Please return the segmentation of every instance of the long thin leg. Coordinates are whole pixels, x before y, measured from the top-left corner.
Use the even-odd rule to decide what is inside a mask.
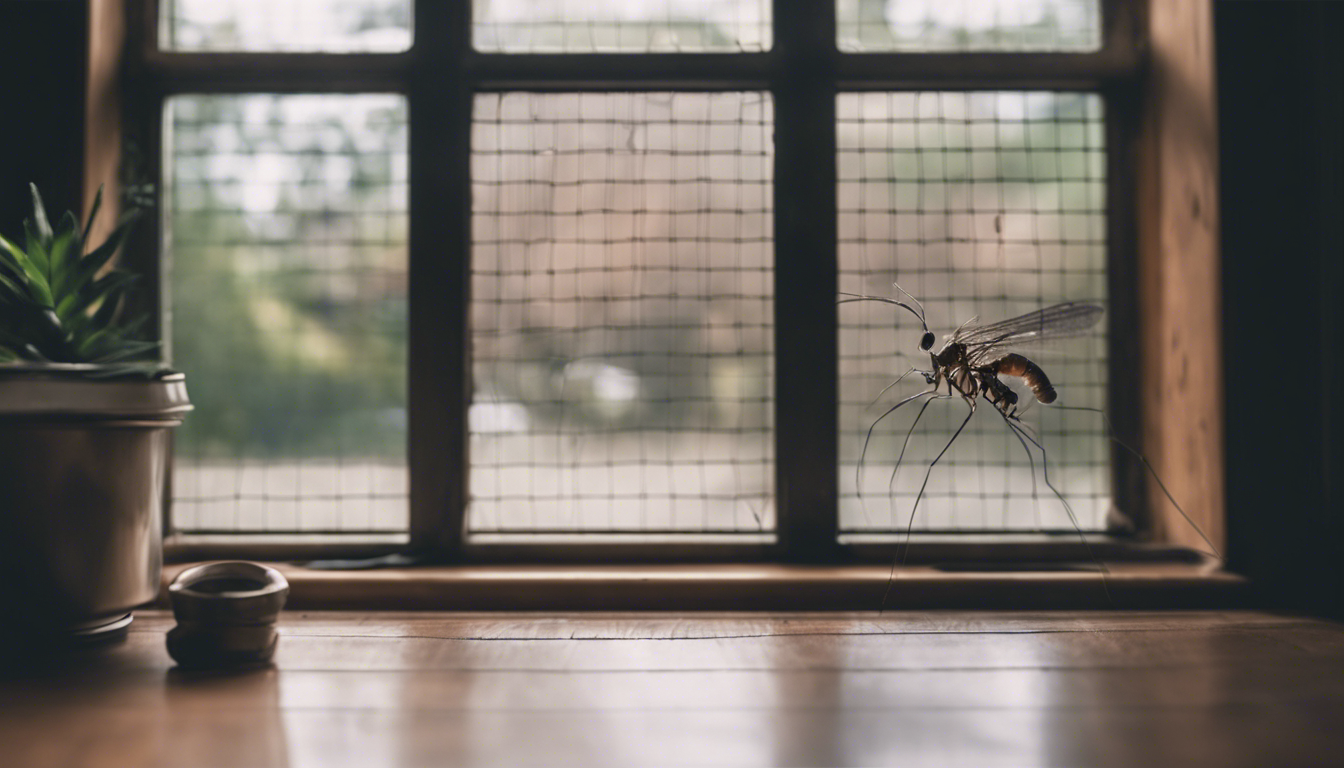
[[[1022,435],[1018,434],[1018,430],[1011,428],[1012,426],[1010,418],[1003,414],[1001,414],[1005,421],[1010,423],[1010,431],[1022,446],[1028,458],[1032,481],[1032,497],[1034,506],[1039,508],[1038,499],[1038,491],[1034,469],[1034,457]],[[1036,513],[1037,527],[1041,528],[1038,508]],[[1028,426],[1019,422],[1017,425],[1020,429]]]
[[[900,469],[903,463],[903,459],[914,431],[926,410],[933,401],[941,399],[951,399],[950,395],[935,395],[924,402],[908,430],[903,442],[902,448],[899,454],[888,483],[888,494],[892,504],[892,519],[895,520],[895,483]]]
[[[870,425],[864,442],[856,469],[856,495],[861,498],[861,483],[862,471],[866,458],[866,453],[876,426],[885,418],[904,405],[922,396],[937,395],[937,389],[925,391],[906,397],[887,410]]]
[[[1038,492],[1034,470],[1034,463],[1033,456],[1022,436],[1017,434],[1019,431],[1039,438],[1034,428],[1029,424],[1020,420],[1021,418],[1007,417],[1017,429],[1009,429],[1017,438],[1026,451],[1032,471],[1032,486],[1033,512],[1037,528],[1041,529],[1043,525],[1038,497]]]
[[[877,403],[890,389],[898,384],[911,374],[917,371],[917,368],[913,366],[883,388],[873,399],[867,406],[871,407]]]
[[[1004,421],[1014,433],[1028,441],[1042,453],[1043,478],[1045,483],[1054,493],[1060,501],[1066,512],[1070,521],[1091,561],[1097,565],[1102,577],[1102,586],[1109,605],[1114,607],[1115,603],[1109,589],[1109,572],[1104,563],[1096,557],[1070,505],[1060,491],[1053,485],[1048,475],[1048,457],[1041,443],[1031,436],[1017,424],[1005,416]]]
[[[974,415],[976,410],[973,404],[969,406],[969,413],[944,447],[929,465],[919,492],[916,498],[907,524],[904,541],[898,559],[893,562],[886,589],[879,607],[879,614],[883,610],[893,584],[896,568],[905,561],[914,520],[918,505],[926,488],[932,472],[935,466],[947,452]]]
[[[1204,554],[1210,554],[1221,562],[1224,557],[1198,524],[1191,518],[1174,498],[1161,478],[1151,465],[1146,457],[1123,441],[1116,437],[1108,415],[1104,410],[1090,407],[1054,405],[1056,409],[1094,412],[1101,415],[1107,432],[1108,439],[1115,443],[1138,459],[1147,471],[1154,479],[1166,497],[1182,517],[1212,551]]]

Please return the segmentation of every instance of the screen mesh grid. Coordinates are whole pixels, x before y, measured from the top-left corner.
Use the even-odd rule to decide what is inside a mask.
[[[743,53],[770,50],[772,37],[770,0],[473,0],[473,45],[477,50],[490,53]]]
[[[205,52],[259,52],[388,53],[408,50],[412,41],[412,0],[201,0],[160,0],[160,46],[167,50]]]
[[[470,500],[467,526],[471,532],[767,532],[773,529],[773,383],[772,105],[767,93],[525,93],[479,94],[475,103],[472,149],[473,222],[471,330],[475,395],[470,410]]]
[[[1106,303],[1105,148],[1101,99],[1096,94],[1043,92],[897,92],[841,94],[837,99],[840,291],[899,299],[895,282],[923,302],[937,351],[955,327],[976,317],[987,324],[1065,301]],[[920,324],[904,310],[875,301],[839,305],[840,530],[875,533],[905,531],[927,469],[969,411],[961,399],[932,401],[917,424],[919,401],[879,418],[902,398],[928,388],[918,373],[883,391],[911,366],[930,369],[928,356],[919,354]],[[1065,509],[1044,484],[1039,454],[1033,470],[1021,445],[987,402],[931,474],[912,524],[915,530],[962,531],[1071,530]],[[1020,394],[1023,422],[1038,435],[1048,454],[1050,479],[1068,499],[1083,529],[1103,529],[1110,504],[1109,451],[1101,415],[1042,406],[1012,378]],[[1059,405],[1105,408],[1107,380],[1105,320],[1087,336],[1019,350],[1044,368],[1059,393]],[[897,463],[908,433],[911,437],[898,473]]]
[[[911,53],[956,52],[1087,52],[1100,50],[1102,42],[1101,0],[836,0],[837,43],[840,50],[848,52],[907,52]]]
[[[332,95],[178,95],[167,103],[165,146],[165,256],[169,307],[166,316],[172,365],[185,372],[195,410],[176,435],[172,520],[176,533],[320,533],[401,532],[407,529],[406,410],[407,131],[405,98],[386,94]]]

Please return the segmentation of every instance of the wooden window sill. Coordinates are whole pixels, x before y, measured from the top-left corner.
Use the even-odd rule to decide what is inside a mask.
[[[431,566],[348,571],[316,570],[296,565],[273,563],[291,582],[288,608],[303,610],[345,610],[560,611],[670,610],[674,611],[849,610],[955,608],[959,609],[1204,608],[1240,607],[1246,603],[1247,582],[1241,577],[1203,565],[1160,563],[1113,563],[1104,582],[1097,570],[1068,567],[991,570],[942,569],[929,566],[901,566],[894,571],[886,565],[813,566],[768,564]],[[190,563],[165,565],[159,606],[166,606],[166,585]]]

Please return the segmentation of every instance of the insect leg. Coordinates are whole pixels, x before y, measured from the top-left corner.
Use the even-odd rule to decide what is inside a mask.
[[[932,395],[937,395],[936,389],[924,391],[907,397],[892,406],[874,421],[869,427],[856,468],[856,495],[862,501],[861,483],[862,471],[866,458],[866,453],[876,426],[885,418],[904,405],[920,397]]]
[[[1039,513],[1038,494],[1037,483],[1034,470],[1034,457],[1022,435],[1018,434],[1017,430],[1012,429],[1010,423],[1010,431],[1019,442],[1023,448],[1028,458],[1032,481],[1032,492],[1033,506],[1037,508],[1036,513],[1037,528],[1041,528],[1041,521]],[[1005,416],[1005,421],[1013,421],[1013,416]],[[1017,426],[1024,429],[1027,426],[1018,422]]]
[[[1144,455],[1127,444],[1116,436],[1108,415],[1104,410],[1090,407],[1056,405],[1051,407],[1066,410],[1071,410],[1095,412],[1102,416],[1108,439],[1115,443],[1138,459],[1155,481],[1166,497],[1182,517],[1205,543],[1210,548],[1211,552],[1200,554],[1210,554],[1221,562],[1224,557],[1198,524],[1191,518],[1174,498],[1161,478]]]
[[[912,367],[898,377],[883,388],[873,400],[869,403],[868,407],[875,405],[890,389],[898,384],[905,378],[911,374],[917,372],[917,368]]]
[[[907,525],[903,543],[900,549],[899,557],[893,562],[885,592],[879,606],[879,613],[883,610],[893,584],[895,572],[898,565],[903,564],[908,553],[909,543],[917,508],[935,466],[947,452],[975,414],[975,407],[971,405],[967,416],[953,434],[947,443],[929,465],[919,492],[916,497]]]
[[[1026,451],[1031,467],[1032,475],[1033,501],[1037,500],[1037,486],[1034,471],[1034,464],[1033,455],[1029,449],[1022,435],[1016,434],[1020,431],[1036,437],[1035,431],[1030,424],[1021,421],[1020,417],[1012,418],[1017,429],[1009,429],[1023,446]],[[1033,503],[1033,510],[1036,526],[1039,530],[1043,525],[1039,503]],[[1028,402],[1034,402],[1034,398]]]
[[[1051,482],[1048,475],[1048,457],[1042,444],[1029,434],[1019,425],[1005,416],[1004,420],[1006,425],[1018,436],[1020,441],[1024,439],[1036,447],[1042,453],[1043,478],[1045,483],[1059,499],[1065,510],[1073,527],[1084,547],[1090,560],[1097,565],[1102,577],[1102,585],[1108,604],[1114,607],[1115,604],[1109,589],[1109,572],[1104,563],[1096,557],[1081,527],[1071,506],[1062,494]],[[1029,457],[1031,451],[1027,450]],[[1023,447],[1027,449],[1024,442]]]
[[[951,447],[974,415],[976,409],[972,406],[969,410],[967,417],[962,422],[944,447],[933,460],[928,467],[920,489],[915,499],[905,532],[905,544],[902,551],[901,558],[902,564],[908,552],[908,546],[918,505],[926,489],[933,470],[936,465]]]
[[[952,398],[948,395],[937,395],[925,401],[908,430],[888,483],[889,497],[892,501],[894,507],[895,494],[895,482],[905,454],[914,431],[926,409],[935,400]],[[895,519],[894,508],[892,512],[893,521]]]

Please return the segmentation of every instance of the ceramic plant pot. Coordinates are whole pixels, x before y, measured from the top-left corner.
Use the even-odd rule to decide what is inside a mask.
[[[0,607],[4,607],[8,634],[76,638],[115,634],[129,626],[131,609],[153,600],[158,593],[162,566],[162,521],[171,431],[191,409],[182,374],[98,377],[99,367],[83,365],[0,366],[0,580]]]

